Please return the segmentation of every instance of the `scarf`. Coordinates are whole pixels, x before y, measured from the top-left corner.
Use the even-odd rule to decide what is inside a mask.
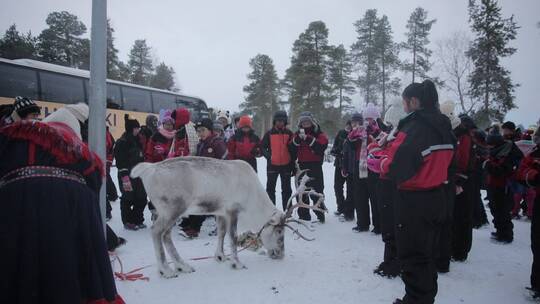
[[[168,139],[172,139],[176,134],[176,132],[175,130],[171,131],[169,131],[165,129],[161,126],[158,128],[158,132],[166,138]]]

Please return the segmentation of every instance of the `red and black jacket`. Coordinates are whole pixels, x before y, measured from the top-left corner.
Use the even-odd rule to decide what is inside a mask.
[[[399,190],[414,191],[420,191],[434,189],[448,181],[450,168],[453,160],[456,141],[452,132],[449,119],[439,112],[432,112],[424,110],[420,110],[412,113],[400,121],[394,142],[388,147],[386,156],[381,161],[381,174],[390,179],[395,181]]]
[[[114,157],[114,146],[115,142],[114,138],[110,132],[108,126],[106,129],[106,156],[107,164],[106,162],[107,167],[107,171],[110,170]]]
[[[488,187],[497,188],[505,188],[517,169],[522,158],[523,158],[523,154],[513,142],[509,141],[504,141],[503,143],[489,150],[489,158],[484,162],[483,167],[488,172],[487,181]]]
[[[235,134],[231,137],[227,143],[228,153],[227,158],[231,160],[239,159],[242,160],[253,160],[258,157],[262,156],[261,151],[261,143],[259,137],[255,134],[253,130],[245,134],[242,130],[237,130]]]
[[[522,182],[529,187],[535,188],[537,192],[540,191],[540,147],[536,146],[531,152],[531,153],[524,158],[521,163],[516,173],[516,179]]]
[[[317,127],[312,127],[305,130],[306,137],[303,140],[300,136],[300,132],[298,131],[295,133],[291,142],[289,145],[300,163],[311,163],[315,162],[322,163],[324,159],[324,154],[329,142],[327,135],[323,132]]]
[[[453,131],[457,139],[457,146],[455,155],[456,167],[456,172],[455,177],[456,184],[460,186],[464,185],[471,176],[474,170],[475,166],[475,157],[474,145],[472,137],[468,129],[464,127],[460,126]]]
[[[162,161],[166,159],[170,150],[173,139],[169,139],[164,136],[161,133],[157,132],[148,140],[146,147],[145,154],[145,161],[153,163]]]
[[[262,154],[268,161],[268,166],[290,166],[294,163],[295,157],[293,154],[289,145],[291,143],[293,136],[293,132],[287,128],[279,129],[274,127],[269,131],[265,134],[261,142],[261,146]]]

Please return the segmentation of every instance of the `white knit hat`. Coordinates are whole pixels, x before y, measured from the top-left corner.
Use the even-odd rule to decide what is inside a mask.
[[[404,110],[402,105],[401,102],[396,102],[392,104],[391,104],[389,108],[386,112],[384,119],[385,123],[387,123],[391,124],[394,128],[398,125],[399,121],[407,115]]]
[[[76,103],[78,104],[73,104],[67,105],[63,108],[65,108],[71,112],[80,122],[84,122],[88,120],[89,114],[89,108],[87,104],[81,103]]]
[[[368,103],[364,109],[362,111],[362,115],[364,119],[369,119],[367,118],[376,119],[380,118],[380,112],[378,108],[372,103]]]
[[[452,129],[454,129],[461,124],[461,120],[455,114],[455,103],[452,101],[447,100],[441,104],[440,105],[440,109],[441,113],[448,117],[450,120],[452,127]]]
[[[231,124],[231,120],[229,111],[218,110],[216,117],[216,120],[220,120],[218,119],[223,118],[227,120],[227,124]]]
[[[46,123],[53,122],[59,122],[65,124],[73,130],[80,139],[82,139],[79,120],[76,117],[71,110],[67,109],[67,106],[66,106],[59,109],[48,116],[42,121]]]

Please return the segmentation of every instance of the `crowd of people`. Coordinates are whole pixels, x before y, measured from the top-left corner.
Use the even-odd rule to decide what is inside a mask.
[[[159,115],[148,115],[144,126],[126,114],[124,118],[125,132],[116,141],[107,128],[106,165],[86,145],[88,106],[83,104],[67,105],[39,122],[40,108],[29,98],[17,97],[13,105],[0,108],[0,196],[7,199],[7,209],[0,221],[6,227],[0,236],[0,242],[7,245],[9,258],[0,260],[8,278],[16,278],[1,285],[3,294],[13,302],[30,303],[103,303],[124,303],[117,294],[107,253],[127,243],[106,225],[105,240],[97,200],[102,177],[106,175],[107,219],[111,218],[112,202],[120,200],[121,220],[125,229],[135,231],[146,228],[144,210],[148,208],[154,221],[159,215],[148,200],[142,181],[130,177],[130,171],[141,162],[159,162],[176,157],[199,156],[247,162],[257,172],[257,158],[266,158],[266,192],[275,205],[277,179],[281,181],[281,207],[284,211],[292,194],[291,179],[298,170],[305,170],[311,179],[306,185],[319,193],[324,193],[323,163],[330,139],[311,112],[302,112],[291,129],[287,112],[280,110],[273,114],[273,126],[260,138],[254,130],[252,120],[247,114],[233,119],[228,111],[218,111],[215,121],[207,117],[192,123],[190,112],[184,108],[162,110]],[[540,208],[534,208],[540,181],[540,130],[523,130],[510,121],[481,130],[468,115],[456,115],[453,102],[439,103],[437,91],[432,81],[410,84],[402,94],[403,103],[391,105],[383,117],[375,105],[368,103],[360,112],[354,113],[335,137],[330,152],[334,157],[334,190],[337,206],[335,213],[343,223],[355,222],[352,231],[359,233],[371,232],[381,236],[384,246],[382,261],[373,272],[387,278],[401,277],[405,285],[405,296],[393,303],[434,303],[437,292],[437,274],[450,272],[451,262],[465,262],[472,247],[473,229],[489,224],[484,204],[487,199],[495,231],[491,234],[494,242],[508,244],[513,241],[513,220],[523,216],[532,221],[531,232],[533,263],[530,288],[535,298],[540,297]],[[189,238],[198,238],[206,216],[190,216],[179,223],[180,233]],[[325,213],[302,208],[297,211],[300,220],[311,222],[313,213],[319,223],[325,223]],[[114,163],[117,167],[118,193],[110,171]],[[47,280],[47,273],[62,273],[62,280]],[[318,198],[305,196],[303,202],[315,204]],[[32,262],[39,256],[39,266]]]

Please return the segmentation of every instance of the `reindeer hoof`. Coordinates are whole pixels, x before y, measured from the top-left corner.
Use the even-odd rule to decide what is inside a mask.
[[[174,278],[178,276],[178,273],[177,273],[171,269],[163,269],[159,271],[159,272],[161,276],[167,279]]]
[[[195,272],[195,269],[189,265],[185,264],[183,265],[176,265],[177,272],[178,271],[184,273],[191,273]]]
[[[225,255],[223,254],[216,254],[215,257],[216,261],[220,262],[224,262],[226,259]]]
[[[240,262],[238,261],[236,261],[231,264],[231,267],[236,270],[247,269],[247,267]]]

